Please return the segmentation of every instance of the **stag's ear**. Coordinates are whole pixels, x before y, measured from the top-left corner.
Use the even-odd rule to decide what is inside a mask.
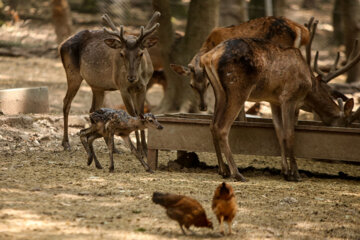
[[[116,39],[110,38],[111,39],[106,39],[104,40],[105,44],[111,48],[115,49],[122,48],[123,46],[122,42]]]
[[[158,40],[158,38],[156,37],[150,37],[146,38],[146,39],[142,41],[141,46],[144,50],[146,48],[150,48],[157,44]]]
[[[170,66],[174,72],[175,72],[180,75],[185,76],[189,76],[191,72],[190,68],[180,65],[176,64],[170,64]]]
[[[347,100],[344,106],[344,112],[345,116],[351,116],[352,110],[354,106],[354,99],[352,98],[348,100]]]

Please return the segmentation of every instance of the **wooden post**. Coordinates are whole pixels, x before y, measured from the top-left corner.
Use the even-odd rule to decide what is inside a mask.
[[[157,169],[158,163],[158,150],[156,149],[148,149],[148,152],[147,163],[151,169],[155,171]]]

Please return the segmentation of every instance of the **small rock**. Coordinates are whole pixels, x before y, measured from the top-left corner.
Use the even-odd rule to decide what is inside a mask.
[[[291,204],[299,202],[298,201],[296,198],[292,197],[286,197],[283,199],[279,201],[282,203],[286,203]]]
[[[85,218],[85,215],[81,213],[77,213],[75,216],[75,217],[80,218]]]
[[[50,140],[50,136],[49,135],[45,135],[40,137],[40,141],[46,141]]]
[[[90,195],[90,193],[88,192],[79,192],[78,194],[79,196],[83,196]]]
[[[34,140],[33,142],[35,146],[40,146],[40,142],[39,144],[38,140]]]

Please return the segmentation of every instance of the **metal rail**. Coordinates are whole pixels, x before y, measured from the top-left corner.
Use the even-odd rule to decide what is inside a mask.
[[[211,121],[212,115],[193,114],[165,114],[157,117],[159,121],[165,128],[160,131],[150,128],[148,132],[148,164],[153,169],[157,169],[157,162],[158,150],[178,150],[198,152],[215,152],[213,145],[211,132],[209,127]],[[309,121],[299,121],[295,129],[295,156],[299,158],[313,158],[335,160],[360,162],[360,124],[354,124],[350,127],[330,127],[322,125],[321,122]],[[280,151],[278,142],[271,119],[253,118],[247,118],[247,122],[243,122],[235,121],[230,131],[229,140],[230,146],[234,154],[258,155],[269,156],[280,156]]]

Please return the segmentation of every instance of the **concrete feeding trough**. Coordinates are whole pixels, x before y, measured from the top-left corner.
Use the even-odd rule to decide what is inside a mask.
[[[212,115],[188,114],[165,114],[157,117],[158,121],[165,127],[161,131],[150,128],[148,130],[148,164],[153,169],[157,169],[157,158],[159,150],[178,150],[198,152],[215,152],[210,129]],[[350,127],[328,127],[323,125],[319,122],[311,121],[299,121],[295,129],[295,156],[298,158],[311,158],[360,162],[360,124],[354,124]],[[229,137],[229,143],[233,154],[239,154],[269,156],[280,156],[280,148],[271,119],[247,118],[247,122],[243,122],[235,121],[231,129]]]
[[[24,88],[4,89],[0,90],[0,109],[4,114],[13,115],[17,114],[34,113],[45,113],[49,112],[49,106],[48,87],[34,87],[32,88]]]

